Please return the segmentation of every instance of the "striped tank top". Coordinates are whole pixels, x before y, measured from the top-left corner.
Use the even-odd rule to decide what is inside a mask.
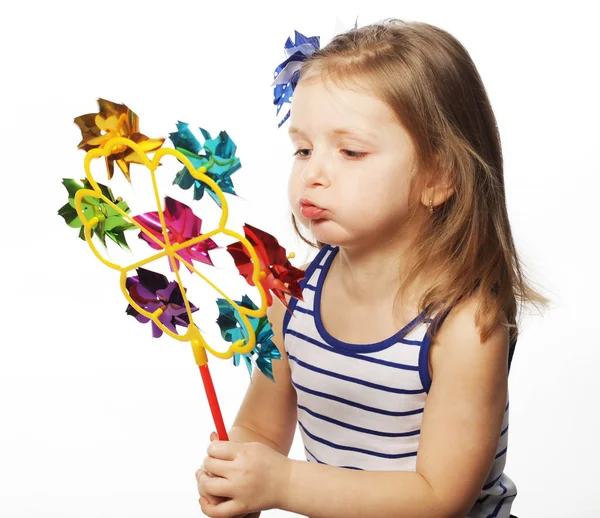
[[[343,342],[330,335],[324,327],[320,312],[321,292],[328,270],[339,248],[325,245],[308,267],[302,283],[303,301],[292,299],[283,321],[284,343],[291,371],[291,379],[297,395],[298,423],[307,461],[358,470],[415,471],[423,412],[431,382],[428,367],[429,338],[425,332],[432,321],[421,314],[390,338],[375,344],[354,344]],[[509,406],[507,402],[502,430],[499,436],[495,460],[477,501],[466,518],[509,518],[511,505],[516,495],[516,486],[503,472],[506,460]]]

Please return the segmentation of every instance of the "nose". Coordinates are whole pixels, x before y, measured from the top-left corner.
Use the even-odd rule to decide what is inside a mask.
[[[313,153],[309,159],[304,162],[304,166],[302,170],[301,177],[304,183],[308,187],[320,186],[327,187],[330,185],[330,176],[327,170],[327,165],[324,157],[320,157]]]

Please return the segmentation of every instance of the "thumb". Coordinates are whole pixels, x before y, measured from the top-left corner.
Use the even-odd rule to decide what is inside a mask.
[[[217,433],[213,431],[210,435],[210,440],[211,442],[218,439],[218,437]]]

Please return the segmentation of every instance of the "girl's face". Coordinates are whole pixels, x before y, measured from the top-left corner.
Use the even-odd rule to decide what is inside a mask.
[[[414,147],[408,134],[385,103],[363,91],[358,91],[318,80],[299,83],[293,95],[289,132],[295,151],[288,192],[293,213],[299,222],[308,228],[315,239],[324,243],[348,248],[367,245],[371,242],[405,237],[409,226],[418,222],[408,222],[409,187],[413,174]]]

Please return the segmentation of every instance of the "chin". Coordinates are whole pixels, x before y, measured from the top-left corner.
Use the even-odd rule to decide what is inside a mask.
[[[309,225],[308,228],[311,235],[316,241],[332,246],[338,246],[343,247],[348,245],[351,240],[347,233],[327,219],[323,219],[321,220],[312,220]]]

